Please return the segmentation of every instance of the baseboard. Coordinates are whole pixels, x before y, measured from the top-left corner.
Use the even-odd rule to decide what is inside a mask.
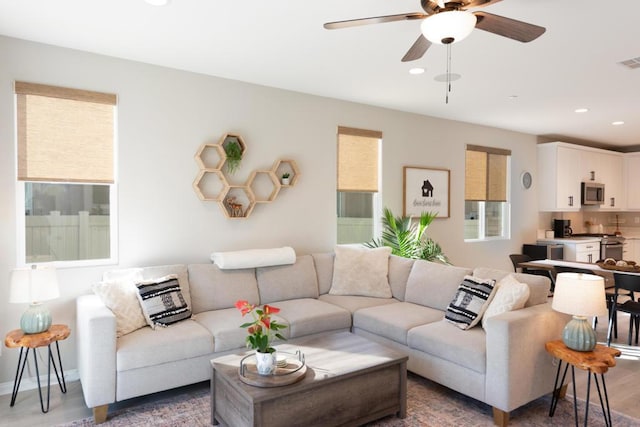
[[[27,378],[23,376],[20,386],[20,391],[35,389],[38,387],[37,378],[33,377]],[[79,374],[76,368],[72,370],[65,370],[64,375],[66,384],[67,383],[79,380]],[[13,381],[0,383],[0,395],[7,395],[12,393],[14,384]],[[45,374],[40,376],[41,385],[46,388],[47,380],[47,375]],[[57,381],[54,372],[51,372],[51,386],[57,386]]]

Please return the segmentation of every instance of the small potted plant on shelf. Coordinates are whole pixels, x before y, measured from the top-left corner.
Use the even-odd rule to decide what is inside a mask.
[[[233,174],[239,167],[242,160],[242,156],[243,154],[242,149],[238,141],[234,139],[229,138],[223,145],[227,159],[226,161],[226,165],[228,173]]]
[[[281,178],[282,185],[290,185],[290,173],[288,172],[286,172],[282,174],[282,180]]]
[[[238,300],[235,304],[236,308],[241,311],[243,317],[248,314],[252,315],[253,321],[242,324],[240,328],[247,328],[248,335],[246,338],[246,347],[256,350],[256,367],[259,374],[264,375],[271,375],[274,371],[276,367],[276,350],[272,347],[272,343],[275,338],[286,340],[278,331],[287,327],[272,319],[270,315],[278,313],[281,309],[265,304],[262,308],[245,300]]]

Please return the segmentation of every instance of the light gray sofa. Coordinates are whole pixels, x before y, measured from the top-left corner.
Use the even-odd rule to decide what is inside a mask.
[[[194,315],[192,320],[185,320],[165,328],[144,327],[117,339],[115,316],[96,295],[85,295],[77,298],[77,325],[79,372],[86,404],[93,409],[96,422],[104,421],[110,403],[210,379],[210,360],[219,356],[237,352],[245,346],[246,331],[238,326],[244,321],[233,303],[240,299],[261,304],[270,303],[281,309],[278,316],[288,327],[283,331],[287,339],[336,331],[349,331],[389,346],[409,356],[408,370],[493,406],[496,424],[508,424],[508,412],[552,391],[555,372],[552,357],[545,352],[545,342],[559,337],[568,317],[552,310],[547,300],[550,284],[547,277],[517,274],[517,280],[529,284],[530,296],[525,308],[488,318],[485,327],[479,326],[465,331],[443,320],[444,312],[466,274],[499,280],[510,272],[482,268],[470,269],[390,256],[388,277],[393,297],[388,299],[357,296],[341,296],[329,294],[332,282],[334,257],[331,253],[298,256],[294,265],[236,270],[221,270],[212,264],[179,265],[143,268],[142,273],[147,279],[173,273],[179,274],[181,287]]]

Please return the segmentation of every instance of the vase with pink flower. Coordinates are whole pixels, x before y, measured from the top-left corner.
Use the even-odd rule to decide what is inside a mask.
[[[253,321],[244,323],[239,327],[246,328],[248,333],[246,340],[247,347],[256,350],[256,368],[259,374],[264,375],[270,375],[275,371],[276,365],[276,350],[272,346],[273,340],[277,338],[283,340],[287,340],[278,331],[288,327],[272,319],[272,315],[278,313],[281,309],[266,304],[262,307],[252,304],[245,300],[239,300],[234,304],[241,312],[243,317],[247,315],[252,315]]]

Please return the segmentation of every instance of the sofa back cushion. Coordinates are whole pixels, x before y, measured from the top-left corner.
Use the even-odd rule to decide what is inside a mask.
[[[310,254],[297,257],[295,264],[269,267],[261,267],[256,269],[256,275],[261,304],[269,303],[286,300],[305,298],[318,298],[318,281],[313,258]]]
[[[156,279],[176,273],[180,287],[180,290],[187,305],[190,309],[192,307],[190,287],[189,276],[187,270],[187,266],[182,264],[177,264],[173,265],[166,265],[136,268],[121,269],[108,271],[103,274],[103,281],[110,281],[119,280],[124,277],[129,277],[132,275],[141,275],[143,280],[149,280]]]
[[[506,276],[510,274],[519,282],[529,284],[530,291],[530,295],[525,305],[525,307],[546,303],[550,289],[550,279],[544,276],[528,274],[517,273],[501,270],[482,267],[474,268],[473,275],[485,279],[492,279],[499,281]]]
[[[392,291],[393,297],[401,301],[405,300],[407,281],[412,269],[415,260],[392,255],[389,258],[389,262],[388,277],[390,286]]]
[[[332,284],[334,261],[336,255],[332,252],[327,253],[317,253],[312,255],[316,269],[319,291],[319,295],[328,294]]]
[[[405,301],[445,311],[457,291],[458,287],[464,279],[465,275],[471,275],[472,269],[447,265],[421,260],[416,260],[413,265],[407,281]]]
[[[220,270],[215,264],[192,264],[187,267],[191,286],[191,294],[193,305],[192,312],[196,314],[207,311],[234,307],[236,300],[246,300],[252,304],[259,304],[259,297],[255,269]]]

